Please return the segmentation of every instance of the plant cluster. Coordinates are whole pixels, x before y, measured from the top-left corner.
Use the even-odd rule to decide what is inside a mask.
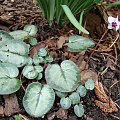
[[[5,95],[13,93],[19,90],[22,84],[22,79],[20,73],[20,69],[22,69],[22,73],[21,73],[26,79],[31,80],[31,82],[27,87],[25,91],[25,94],[23,98],[23,104],[24,108],[28,114],[34,117],[41,117],[47,113],[52,107],[54,103],[55,99],[55,95],[61,97],[60,103],[61,105],[64,109],[68,109],[71,105],[72,103],[74,106],[74,110],[75,114],[79,117],[81,117],[84,113],[83,105],[80,102],[80,97],[84,97],[86,94],[87,90],[93,90],[94,88],[94,84],[93,80],[89,79],[85,84],[85,86],[81,85],[80,84],[81,77],[80,76],[80,72],[76,64],[70,60],[65,60],[60,63],[62,64],[56,64],[50,63],[53,61],[53,57],[46,51],[46,48],[41,48],[32,56],[34,57],[30,57],[29,53],[30,49],[30,44],[32,45],[37,44],[35,36],[37,32],[37,27],[33,25],[26,25],[23,30],[19,30],[11,32],[2,31],[1,29],[0,34],[0,95]],[[76,35],[72,35],[69,39],[68,43],[65,44],[69,52],[80,52],[87,49],[88,47],[92,47],[96,44],[95,43],[89,39],[81,36]],[[40,81],[37,81],[42,79],[43,74],[44,74],[47,84],[40,83]],[[29,40],[29,43],[24,42],[25,38]],[[47,65],[46,69],[41,66],[45,64],[47,64]],[[32,80],[36,80],[36,82],[32,82]],[[32,44],[31,43],[32,40]]]

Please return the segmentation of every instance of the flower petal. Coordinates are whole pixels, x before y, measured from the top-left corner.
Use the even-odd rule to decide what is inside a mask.
[[[108,24],[108,29],[113,29],[112,24]]]
[[[120,25],[116,26],[116,31],[119,30],[119,26]]]
[[[111,16],[108,17],[108,22],[111,23],[116,21],[116,18],[115,18]]]

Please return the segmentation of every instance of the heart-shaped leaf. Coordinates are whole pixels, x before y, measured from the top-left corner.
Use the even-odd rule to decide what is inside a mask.
[[[75,105],[74,108],[74,112],[78,117],[82,117],[84,114],[84,109],[82,104],[78,104],[80,105]]]
[[[28,58],[29,46],[25,43],[22,41],[16,40],[12,40],[14,41],[5,41],[0,48],[0,61],[4,62],[8,62],[14,64],[18,67],[20,67],[24,65],[28,62]]]
[[[29,42],[32,46],[37,44],[37,39],[32,37],[30,37],[29,40]]]
[[[85,50],[90,47],[93,47],[95,44],[93,41],[87,38],[77,35],[72,35],[69,39],[69,41],[70,42],[66,43],[68,51],[73,52],[80,52]]]
[[[69,109],[71,106],[71,101],[69,97],[64,98],[66,97],[63,97],[62,99],[61,97],[60,104],[63,109]]]
[[[30,36],[32,36],[36,35],[36,34],[38,30],[36,26],[34,25],[27,25],[23,28],[25,29],[23,30],[28,32]]]
[[[23,40],[28,38],[29,37],[29,33],[27,31],[21,30],[17,30],[15,31],[9,33],[9,34],[14,37],[15,40]]]
[[[18,69],[15,65],[8,63],[0,63],[0,95],[10,94],[16,92],[18,89],[19,91],[19,89],[21,85],[21,81],[20,80],[15,77],[17,77],[19,73]]]
[[[77,91],[81,97],[87,96],[86,95],[87,91],[85,87],[81,85],[77,88]]]
[[[71,99],[72,103],[72,104],[76,104],[80,103],[80,97],[78,93],[77,92],[73,92],[69,97]]]
[[[35,78],[39,79],[42,78],[42,72],[41,74],[39,73],[43,71],[43,68],[39,65],[35,66],[31,65],[26,65],[23,69],[23,71],[22,72],[25,77],[29,79],[35,79]],[[38,77],[39,78],[37,78],[37,77]]]
[[[94,81],[92,79],[88,79],[85,84],[86,89],[91,90],[95,89],[94,88]]]
[[[51,108],[53,105],[55,98],[55,94],[52,88],[51,88],[47,85],[43,85],[37,82],[34,82],[29,85],[28,86],[25,93],[23,100],[23,105],[27,113],[32,116],[36,117],[40,117],[47,113]]]
[[[80,73],[78,68],[75,63],[69,60],[65,60],[61,63],[60,67],[58,64],[52,64],[48,65],[45,71],[45,77],[47,82],[50,86],[56,90],[60,91],[61,92],[69,92],[73,91],[77,88],[78,84],[78,83],[80,80]]]
[[[14,38],[6,32],[1,30],[0,31],[0,46],[4,43],[2,42],[13,40]]]
[[[44,57],[47,55],[47,52],[45,48],[40,48],[38,54],[39,56]]]

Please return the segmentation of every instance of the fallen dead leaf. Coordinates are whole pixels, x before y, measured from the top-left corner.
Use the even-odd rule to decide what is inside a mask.
[[[20,110],[18,102],[16,95],[17,94],[13,94],[9,95],[4,95],[3,97],[5,101],[5,104],[4,113],[6,116],[10,116],[16,113],[20,112]]]
[[[101,82],[96,81],[95,84],[95,90],[94,88],[95,92],[95,93],[99,100],[95,100],[95,102],[96,106],[100,107],[101,110],[105,112],[111,113],[117,111],[117,108],[115,102],[113,102],[113,100],[107,96],[104,90],[103,86]]]
[[[67,120],[67,114],[68,112],[62,108],[61,108],[55,113],[57,117],[58,118],[59,118],[63,120]]]
[[[91,70],[85,70],[81,72],[81,83],[83,84],[89,79],[95,80],[94,81],[95,83],[98,79],[98,77],[97,73]]]
[[[84,69],[88,69],[88,65],[84,60],[80,63],[79,68],[79,69],[81,73]]]
[[[58,39],[57,43],[57,47],[59,48],[63,48],[62,47],[66,40],[68,40],[68,37],[66,36],[60,36]]]

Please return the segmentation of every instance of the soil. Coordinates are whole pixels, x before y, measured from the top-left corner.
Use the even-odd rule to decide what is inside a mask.
[[[27,24],[32,24],[37,25],[37,26],[39,30],[37,37],[38,41],[42,43],[47,42],[49,49],[48,51],[52,54],[57,61],[58,62],[62,61],[60,60],[68,59],[66,56],[62,55],[62,54],[64,50],[60,49],[55,49],[55,43],[56,44],[53,40],[54,43],[49,42],[50,39],[57,39],[61,36],[65,35],[69,35],[73,33],[76,33],[76,29],[75,29],[71,26],[62,28],[58,28],[57,25],[52,25],[54,26],[50,27],[49,26],[44,18],[43,19],[42,12],[37,8],[38,7],[31,2],[33,1],[27,0],[14,0],[14,3],[9,0],[0,0],[0,29],[3,30],[8,31],[12,31],[17,29],[21,29]],[[92,49],[88,49],[82,57],[83,57],[84,61],[88,62],[88,69],[93,71],[97,73],[98,77],[98,80],[102,83],[106,93],[115,102],[120,106],[120,56],[119,41],[113,45],[114,46],[109,49],[105,49],[112,44],[111,43],[115,40],[111,41],[110,37],[117,34],[118,33],[115,33],[111,30],[104,38],[100,44],[94,52],[95,53],[91,56],[89,62],[88,59],[92,52]],[[1,114],[0,119],[1,120],[14,120],[14,115],[19,114],[23,115],[26,119],[27,120],[66,120],[64,119],[71,120],[120,120],[120,107],[118,107],[118,111],[110,113],[104,112],[98,107],[96,105],[94,100],[98,99],[95,93],[95,91],[89,91],[87,95],[85,97],[81,99],[82,104],[84,105],[85,111],[85,115],[81,118],[76,117],[73,111],[73,109],[65,110],[61,109],[59,103],[59,99],[57,96],[53,107],[48,114],[45,115],[44,118],[34,118],[29,116],[25,111],[22,104],[22,99],[24,95],[24,91],[22,87],[20,90],[16,92],[16,94],[18,101],[20,109],[20,111],[13,114],[9,116]],[[104,19],[104,15],[99,10],[99,8],[94,8],[96,9],[91,10],[88,16],[85,16],[86,19],[90,19],[88,20],[94,22],[87,22],[86,27],[90,32],[90,37],[97,43],[105,31],[107,25]],[[117,14],[120,8],[116,7],[111,10],[111,8],[104,12],[106,12],[110,11],[109,14],[113,13]],[[79,64],[79,59],[75,59],[79,56],[76,52],[70,59],[71,59],[77,63],[75,64]],[[5,106],[5,101],[3,96],[1,96],[0,101],[0,105]],[[23,84],[23,85],[26,89],[26,87],[30,82],[31,81],[26,82],[26,80]],[[55,50],[55,51],[50,52],[52,51],[50,50]]]

